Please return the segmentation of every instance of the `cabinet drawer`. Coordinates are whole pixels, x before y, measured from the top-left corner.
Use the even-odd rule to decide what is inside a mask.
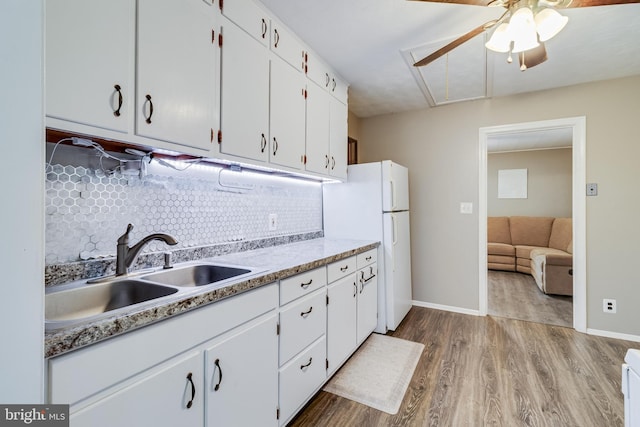
[[[325,361],[326,357],[326,341],[324,335],[314,343],[296,358],[280,369],[279,377],[280,381],[280,386],[279,397],[281,414],[280,419],[282,426],[295,413],[298,408],[306,402],[326,379]]]
[[[282,365],[318,338],[326,333],[326,293],[323,288],[297,302],[293,303],[280,313],[280,365]]]
[[[284,305],[291,301],[309,293],[326,285],[327,284],[326,271],[325,267],[322,267],[309,271],[284,279],[280,281],[280,305]]]
[[[360,269],[370,264],[377,262],[377,248],[357,255],[357,268]]]
[[[353,256],[333,263],[327,266],[327,270],[328,282],[330,283],[356,271],[356,258],[357,257]]]

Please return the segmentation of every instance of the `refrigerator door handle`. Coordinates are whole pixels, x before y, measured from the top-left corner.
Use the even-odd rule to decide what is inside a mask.
[[[391,253],[392,259],[392,266],[394,272],[395,270],[395,247],[398,241],[397,240],[398,233],[397,226],[397,220],[395,215],[391,214],[390,216],[392,221],[392,234],[393,232],[392,241]]]
[[[391,200],[391,210],[396,210],[397,206],[396,194],[395,183],[393,180],[390,180]]]

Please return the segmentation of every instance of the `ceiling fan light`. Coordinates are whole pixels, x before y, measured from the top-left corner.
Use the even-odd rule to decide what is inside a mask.
[[[515,53],[517,53],[533,49],[539,46],[539,44],[535,30],[528,34],[521,35],[519,38],[515,39],[512,51]]]
[[[550,39],[559,33],[564,28],[568,21],[568,17],[562,15],[553,9],[547,8],[539,12],[535,17],[536,30],[539,35],[540,41],[544,42]]]
[[[514,12],[509,22],[508,31],[510,38],[514,41],[513,52],[516,53],[535,48],[535,47],[539,46],[535,24],[532,10],[526,7],[523,7]]]
[[[511,46],[511,39],[508,32],[508,24],[504,23],[498,26],[487,43],[485,45],[486,48],[496,52],[504,53],[509,51]]]

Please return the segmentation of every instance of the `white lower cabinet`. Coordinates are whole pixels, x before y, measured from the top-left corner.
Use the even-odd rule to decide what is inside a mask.
[[[96,344],[47,360],[47,403],[69,404],[71,423],[75,427],[147,426],[151,427],[188,426],[281,426],[287,424],[370,334],[377,324],[377,268],[374,250],[280,280],[279,284],[270,284]]]
[[[238,331],[233,331],[215,342],[205,350],[205,369],[206,373],[205,408],[207,426],[243,427],[248,426],[276,426],[278,400],[276,391],[278,386],[277,328],[277,318],[274,313],[267,318]]]
[[[326,370],[325,366],[326,352],[326,344],[325,337],[323,336],[280,369],[280,389],[279,393],[280,407],[280,425],[284,425],[318,389],[326,381]]]
[[[371,333],[377,327],[377,304],[378,300],[377,279],[377,263],[358,270],[358,295],[357,318],[357,342],[359,346]]]
[[[178,357],[156,369],[151,370],[143,379],[77,412],[70,414],[70,424],[76,427],[150,426],[203,426],[203,399],[202,392],[203,380],[201,352],[194,351]]]
[[[335,372],[342,364],[353,352],[356,348],[357,302],[358,287],[355,272],[348,276],[337,281],[329,285],[328,290],[327,323],[327,371],[329,375]]]
[[[206,306],[178,316],[49,360],[47,403],[69,404],[73,427],[118,426],[134,426],[139,427],[277,425],[277,392],[278,388],[277,329],[278,284],[271,284]]]

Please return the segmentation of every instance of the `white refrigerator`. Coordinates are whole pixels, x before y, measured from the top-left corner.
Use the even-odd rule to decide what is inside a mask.
[[[412,302],[409,211],[408,169],[391,161],[348,165],[348,183],[327,183],[323,185],[323,217],[325,238],[336,238],[376,240],[381,242],[378,251],[378,321],[376,332],[384,333],[388,330],[395,330],[411,308]]]

